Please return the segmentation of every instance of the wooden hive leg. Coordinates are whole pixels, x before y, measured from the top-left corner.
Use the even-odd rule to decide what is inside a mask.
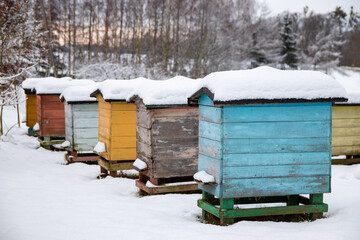
[[[202,191],[202,199],[204,202],[213,203],[215,198],[214,197],[212,194],[205,192],[207,191]],[[202,219],[206,222],[211,223],[211,222],[213,218],[212,214],[208,212],[203,209],[202,212]]]
[[[299,205],[299,195],[289,195],[287,198],[287,206],[292,206]]]
[[[227,217],[225,218],[221,212],[224,211],[228,210],[232,210],[234,206],[234,199],[228,199],[220,198],[220,225],[224,226],[226,225],[230,225],[234,223],[234,217]]]
[[[108,171],[110,172],[110,176],[115,177],[117,177],[117,171]]]
[[[310,204],[322,204],[323,202],[323,194],[310,194]],[[310,214],[310,218],[313,222],[315,220],[323,217],[323,213],[322,212],[320,213],[312,213]]]
[[[105,178],[108,174],[108,170],[104,168],[101,166],[100,167],[100,174],[101,172],[100,176],[101,178]]]

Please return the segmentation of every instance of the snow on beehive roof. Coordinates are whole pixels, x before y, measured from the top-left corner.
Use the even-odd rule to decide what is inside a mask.
[[[349,71],[344,72],[346,73],[334,72],[332,75],[345,89],[348,95],[348,102],[342,104],[360,104],[360,74],[359,72]]]
[[[68,103],[73,102],[95,102],[96,98],[89,95],[97,89],[97,83],[93,82],[94,83],[88,85],[82,86],[84,85],[78,86],[74,86],[68,87],[61,93],[60,97],[62,101],[67,101]]]
[[[94,81],[90,80],[74,80],[70,81],[60,79],[56,81],[42,81],[38,83],[37,82],[35,89],[37,94],[60,94],[67,88],[73,86],[85,86],[90,85],[94,83]]]
[[[92,93],[91,94],[94,98],[97,93],[100,93],[104,100],[107,101],[126,101],[126,100],[134,91],[136,89],[143,85],[148,81],[150,81],[150,80],[143,78],[135,78],[137,79],[125,80],[117,80],[109,79],[111,80],[106,80],[98,84],[97,89],[97,90]]]
[[[280,70],[269,67],[259,67],[254,69],[248,70],[228,71],[211,73],[205,77],[199,87],[200,90],[191,96],[190,101],[195,101],[202,93],[206,93],[213,100],[215,104],[228,103],[250,103],[285,102],[298,102],[307,101],[311,102],[326,101],[346,101],[347,94],[344,88],[333,78],[323,73],[315,71],[293,70]]]
[[[44,77],[42,78],[28,78],[22,82],[22,87],[29,90],[34,91],[37,84],[41,82],[58,81],[56,80],[65,81],[70,81],[73,79],[69,77],[58,78],[52,77]]]
[[[133,92],[131,98],[136,96],[142,99],[143,103],[148,106],[151,105],[182,105],[187,104],[187,100],[197,88],[201,80],[196,80],[181,76],[178,76],[167,80],[149,80],[147,81]],[[132,100],[128,98],[127,100]]]

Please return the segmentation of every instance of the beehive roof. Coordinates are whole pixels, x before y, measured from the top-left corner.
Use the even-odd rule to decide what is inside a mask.
[[[126,101],[132,94],[135,90],[150,80],[143,78],[135,78],[137,79],[127,80],[118,80],[112,79],[106,80],[98,84],[97,89],[90,94],[93,98],[97,95],[95,94],[100,94],[106,102],[107,101]]]
[[[60,95],[61,101],[65,101],[69,103],[80,102],[96,102],[96,98],[89,95],[97,89],[97,83],[93,83],[85,86],[72,86],[65,89]]]
[[[87,86],[95,83],[91,80],[83,80],[85,79],[79,80],[74,80],[70,81],[61,79],[56,80],[58,81],[42,81],[36,84],[36,85],[35,89],[37,94],[60,94],[67,88],[73,86]]]
[[[136,97],[140,98],[146,106],[152,106],[165,105],[169,106],[176,105],[187,105],[187,100],[192,94],[196,90],[200,80],[196,80],[181,76],[179,76],[166,80],[148,80],[141,86],[134,91],[128,100],[129,101],[133,100]]]
[[[32,92],[35,92],[35,88],[38,83],[42,82],[57,81],[57,80],[64,81],[69,81],[73,79],[69,77],[58,78],[52,77],[44,77],[42,78],[28,78],[22,82],[22,85],[23,89],[28,90]]]
[[[199,86],[199,90],[190,97],[189,101],[195,103],[200,96],[204,93],[208,95],[214,102],[214,104],[244,104],[267,103],[306,102],[333,102],[338,101],[342,102],[347,100],[347,94],[344,88],[333,78],[323,73],[316,71],[292,70],[280,70],[269,67],[259,67],[251,70],[228,71],[211,73],[205,77]]]

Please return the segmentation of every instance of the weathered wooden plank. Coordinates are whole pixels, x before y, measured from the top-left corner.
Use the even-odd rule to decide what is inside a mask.
[[[360,135],[356,135],[358,136],[349,136],[333,137],[332,140],[332,146],[355,146],[355,145],[360,147]]]
[[[262,166],[254,166],[232,167],[223,167],[223,178],[228,179],[259,178],[267,178],[272,177],[270,178],[281,177],[298,177],[307,176],[326,175],[330,175],[330,163],[326,164],[314,164],[306,165],[302,164],[298,165],[284,165]]]
[[[198,107],[193,107],[186,106],[182,107],[172,107],[155,109],[151,109],[152,113],[154,119],[165,118],[185,118],[183,117],[189,118],[193,117],[198,119]]]
[[[218,184],[214,186],[198,184],[198,188],[211,194],[217,197],[222,197],[222,192],[220,191],[221,187],[221,186],[222,185]]]
[[[347,118],[349,119],[333,119],[332,122],[332,127],[335,128],[347,128],[360,127],[360,118],[358,119],[353,119]]]
[[[91,112],[96,111],[97,113],[98,109],[98,103],[96,102],[92,102],[94,103],[78,103],[72,104],[75,112]]]
[[[99,165],[104,168],[108,171],[128,170],[131,169],[132,169],[133,161],[126,161],[122,162],[114,163],[110,161],[106,161],[105,159],[99,158],[98,159],[98,165]]]
[[[309,177],[292,177],[270,178],[260,178],[238,179],[224,179],[222,187],[223,198],[239,198],[243,197],[264,196],[276,196],[289,195],[302,194],[325,193],[330,192],[330,176],[311,176]]]
[[[356,145],[354,146],[333,146],[332,149],[332,155],[336,156],[339,155],[360,155],[360,146]]]
[[[199,138],[199,154],[202,154],[213,158],[220,159],[221,159],[222,155],[222,146],[221,142],[213,140],[200,137]]]
[[[77,139],[74,143],[74,150],[79,151],[93,151],[94,148],[98,141],[98,139],[96,138],[92,139],[86,139],[86,141],[83,139]]]
[[[206,95],[204,94],[199,98],[198,103],[199,105],[212,106],[213,106],[213,101]]]
[[[168,193],[172,193],[189,192],[197,192],[199,191],[197,185],[198,184],[182,184],[180,183],[176,185],[172,185],[168,186],[167,185],[163,186],[151,187],[147,187],[145,183],[144,183],[139,180],[136,181],[136,186],[143,191],[151,195]]]
[[[77,118],[82,119],[96,118],[97,120],[98,116],[98,111],[96,107],[96,109],[94,108],[93,110],[85,111],[79,111],[75,109],[73,110],[74,118],[77,119]]]
[[[74,135],[74,139],[83,139],[98,138],[98,128],[75,128],[73,129]]]
[[[199,106],[199,119],[200,121],[204,121],[216,123],[220,124],[222,119],[222,108],[218,107],[202,106],[203,105]]]
[[[136,145],[137,149],[137,152],[138,158],[145,157],[148,159],[152,159],[152,149],[150,145],[137,141]]]
[[[151,110],[147,110],[140,107],[138,107],[136,113],[136,124],[141,127],[150,129],[152,125],[152,123]]]
[[[331,148],[330,145],[329,138],[324,138],[295,138],[287,139],[283,138],[275,139],[224,139],[223,144],[224,145],[223,150],[224,153],[261,153],[292,152],[296,153],[301,152],[329,152]],[[220,149],[218,147],[212,149]],[[203,138],[199,139],[202,140]]]
[[[171,159],[174,162],[179,161],[177,160],[185,158],[193,160],[198,158],[198,156],[197,145],[191,146],[184,146],[181,144],[174,144],[170,146],[157,146],[153,145],[153,150],[152,148],[153,154],[152,152],[154,161],[169,160]]]
[[[204,171],[209,174],[215,177],[215,182],[219,184],[221,183],[222,161],[218,159],[213,158],[200,154],[199,153],[198,160],[198,171]]]
[[[328,208],[327,204],[319,204],[317,205],[306,205],[292,206],[270,207],[259,208],[239,209],[228,210],[223,213],[224,218],[225,217],[229,217],[236,218],[245,217],[268,216],[278,215],[295,214],[314,213],[318,213],[327,212]]]
[[[282,104],[260,105],[229,106],[223,107],[223,116],[224,122],[262,122],[269,121],[273,122],[290,121],[329,121],[331,118],[331,103],[320,103],[316,104],[312,103],[308,104],[304,103],[300,103],[298,104]]]
[[[168,138],[184,138],[189,137],[198,136],[198,119],[196,118],[191,117],[181,118],[176,118],[171,117],[167,118],[157,118],[153,121],[152,128],[152,135],[153,139],[154,139],[161,138],[159,139]]]
[[[222,129],[223,129],[221,124],[205,121],[200,120],[199,125],[199,136],[205,138],[211,139],[219,141],[223,138]]]
[[[333,137],[350,136],[359,136],[360,134],[360,127],[344,128],[339,128],[335,127],[337,128],[332,128],[332,135]]]
[[[74,117],[74,127],[79,129],[80,128],[86,129],[89,128],[98,128],[98,118],[77,118],[75,115]]]
[[[331,133],[330,121],[323,121],[307,122],[301,121],[303,122],[269,122],[261,123],[263,122],[249,123],[223,123],[224,134],[224,138],[245,138],[243,139],[252,138],[301,138],[324,137],[330,137]],[[215,131],[215,129],[211,127],[210,131]],[[210,127],[210,124],[206,124]]]
[[[167,138],[161,138],[161,136],[153,136],[152,142],[151,145],[153,145],[153,148],[164,148],[162,147],[168,148],[187,147],[192,147],[197,148],[198,146],[198,138],[195,136],[185,137],[181,137],[177,138],[176,136],[171,136],[173,137],[168,136]]]
[[[333,119],[359,119],[360,117],[360,106],[334,106],[333,109]]]
[[[267,153],[237,154],[223,154],[223,166],[226,167],[254,166],[280,165],[288,165],[311,164],[329,164],[330,162],[329,156],[329,152],[307,152],[287,153],[278,153]]]
[[[180,159],[182,158],[176,158],[176,160],[170,159],[166,161],[161,161],[155,160],[154,163],[154,169],[155,167],[154,176],[156,178],[165,178],[178,177],[193,176],[197,171],[197,159],[186,158]]]
[[[138,125],[136,128],[136,132],[137,138],[136,136],[137,141],[141,142],[145,144],[150,145],[152,144],[151,130],[147,128],[142,127]]]

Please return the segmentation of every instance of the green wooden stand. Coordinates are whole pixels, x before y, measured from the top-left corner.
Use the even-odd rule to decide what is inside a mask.
[[[230,199],[216,198],[212,195],[204,191],[202,193],[202,199],[198,200],[198,205],[202,210],[202,216],[205,221],[209,223],[214,223],[218,222],[222,225],[228,225],[233,224],[236,218],[267,216],[294,214],[310,214],[311,221],[322,217],[323,213],[328,211],[328,205],[323,203],[323,194],[310,194],[310,199],[299,195],[280,196],[272,197],[265,197],[255,198],[257,197],[246,198]],[[234,204],[248,204],[271,203],[280,203],[282,202],[286,202],[288,206],[239,209],[234,209]],[[214,217],[218,220],[219,221],[214,221]]]

